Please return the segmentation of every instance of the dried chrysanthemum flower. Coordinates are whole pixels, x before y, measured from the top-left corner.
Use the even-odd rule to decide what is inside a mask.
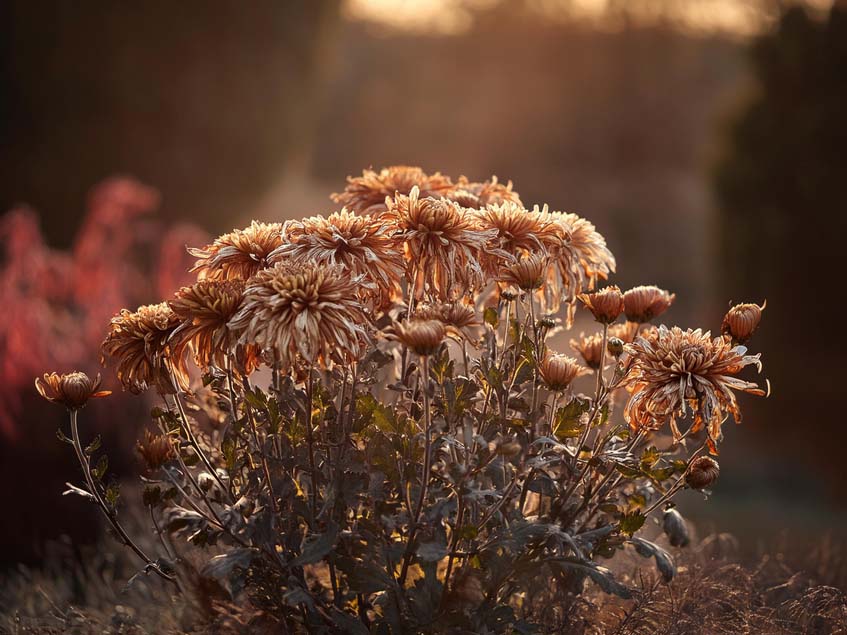
[[[392,339],[397,340],[415,353],[421,356],[428,356],[436,353],[447,334],[446,326],[441,320],[435,319],[426,320],[420,319],[397,322],[392,326],[388,335]]]
[[[494,204],[473,212],[484,228],[496,230],[495,237],[486,251],[485,264],[487,272],[491,275],[496,275],[503,263],[523,255],[536,253],[546,255],[556,252],[561,242],[559,228],[543,213],[537,209],[528,212],[519,202],[507,201],[500,204]]]
[[[701,456],[694,459],[690,464],[685,474],[685,481],[687,485],[693,489],[701,490],[708,487],[714,483],[719,476],[720,472],[719,464],[713,458],[706,456]]]
[[[628,290],[624,293],[624,311],[628,321],[636,323],[643,323],[648,322],[662,314],[669,308],[675,299],[675,295],[652,285],[641,285]]]
[[[283,368],[287,370],[294,367],[298,354],[304,361],[328,367],[334,362],[350,362],[359,358],[368,339],[367,329],[370,321],[359,299],[361,277],[353,277],[342,265],[313,265],[282,262],[270,268],[260,271],[247,285],[240,311],[230,321],[229,328],[240,335],[241,343],[255,344],[264,350],[275,352]]]
[[[244,296],[245,282],[240,280],[217,281],[213,280],[203,280],[191,286],[182,288],[168,304],[181,323],[171,335],[170,343],[173,359],[184,359],[189,347],[193,350],[195,363],[203,370],[213,365],[223,369],[228,367],[231,361],[237,360],[246,373],[250,373],[260,365],[260,351],[254,346],[239,348],[237,335],[229,328],[229,323],[240,307]]]
[[[740,379],[736,375],[747,366],[761,367],[758,355],[746,355],[744,347],[733,347],[727,339],[722,337],[712,339],[709,332],[661,327],[637,339],[626,348],[629,354],[627,382],[632,394],[623,414],[633,428],[656,429],[669,420],[675,440],[682,438],[676,423],[676,417],[684,416],[690,406],[695,415],[692,433],[706,424],[712,448],[721,437],[721,425],[729,412],[740,423],[741,415],[734,390],[762,396],[766,393],[757,384]]]
[[[189,253],[198,258],[191,271],[198,271],[198,279],[226,280],[233,279],[248,280],[258,271],[269,266],[268,260],[269,254],[282,243],[282,225],[278,223],[265,223],[253,221],[249,227],[232,231],[219,237],[211,244],[201,249],[189,248]]]
[[[400,282],[405,267],[401,247],[392,235],[392,228],[376,216],[363,216],[344,209],[325,218],[318,216],[297,221],[288,221],[283,228],[283,243],[269,255],[270,264],[285,260],[306,264],[344,265],[354,276],[363,275],[363,288],[369,289],[377,307],[384,307],[401,294]]]
[[[144,461],[147,467],[151,471],[155,471],[175,456],[173,446],[173,441],[166,435],[152,433],[149,429],[145,429],[143,439],[137,442],[136,449]]]
[[[372,170],[364,170],[361,177],[348,177],[345,191],[331,195],[332,200],[358,213],[369,214],[386,210],[386,198],[393,198],[396,194],[409,195],[413,187],[419,188],[421,198],[440,197],[455,188],[449,177],[437,173],[428,176],[420,167],[408,166],[391,166],[383,169],[378,173]]]
[[[382,217],[398,230],[397,238],[404,245],[407,267],[407,275],[410,282],[416,282],[415,296],[420,297],[424,291],[442,301],[451,300],[483,284],[484,278],[479,259],[482,250],[493,237],[496,231],[483,229],[475,216],[455,203],[446,199],[422,198],[416,185],[408,196],[399,195],[389,202],[389,209]]]
[[[761,306],[748,303],[735,305],[728,311],[723,319],[721,329],[722,334],[729,336],[736,342],[740,344],[744,344],[750,339],[760,323],[763,311],[766,307],[766,302]]]
[[[474,340],[482,324],[473,306],[459,301],[437,304],[422,303],[415,308],[414,319],[419,320],[438,320],[444,324],[448,333],[456,338],[463,338],[470,341]]]
[[[570,340],[570,345],[572,349],[580,354],[585,361],[586,365],[595,370],[599,367],[603,342],[603,338],[602,333],[595,333],[587,336],[582,332],[578,338]],[[636,333],[638,325],[631,322],[627,322],[608,325],[608,333],[607,346],[613,339],[617,339],[626,344],[632,342]]]
[[[539,212],[550,220],[556,230],[558,238],[558,245],[553,255],[552,266],[548,270],[548,281],[545,293],[545,299],[551,310],[556,310],[562,300],[568,304],[567,322],[568,326],[572,325],[576,297],[585,290],[593,289],[598,279],[606,279],[610,273],[615,271],[616,263],[614,257],[607,247],[604,237],[596,231],[595,226],[585,219],[571,213],[549,212],[546,206]]]
[[[117,375],[125,389],[137,394],[153,386],[163,394],[176,393],[172,375],[180,388],[186,389],[189,383],[188,372],[182,359],[172,355],[168,340],[181,322],[165,301],[158,304],[141,306],[134,312],[125,309],[110,321],[110,330],[101,347],[101,364],[107,356],[117,360]]]
[[[542,361],[538,369],[539,374],[541,378],[550,390],[557,391],[563,391],[571,384],[573,380],[588,371],[574,358],[563,354],[548,354]]]
[[[101,380],[99,373],[93,380],[83,372],[76,371],[68,374],[45,373],[42,378],[35,378],[35,385],[38,392],[42,397],[52,402],[61,404],[70,410],[78,410],[85,406],[89,399],[104,397],[110,395],[112,391],[104,390],[98,390]]]
[[[499,280],[504,283],[510,285],[514,285],[525,291],[531,291],[539,289],[543,286],[545,279],[547,267],[547,257],[540,254],[531,254],[514,262],[505,265],[501,272]]]
[[[498,205],[509,202],[521,205],[519,194],[513,190],[513,185],[511,180],[505,185],[500,182],[496,176],[492,176],[489,180],[482,182],[470,182],[462,175],[457,181],[453,190],[446,193],[446,197],[457,202],[465,207],[480,208],[490,205]]]
[[[603,324],[610,324],[616,320],[624,310],[624,306],[623,295],[617,286],[609,286],[594,292],[581,294],[577,297],[593,315],[597,321]]]

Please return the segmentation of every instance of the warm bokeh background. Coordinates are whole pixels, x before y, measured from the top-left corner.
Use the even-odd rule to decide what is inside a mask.
[[[117,308],[157,300],[181,283],[182,247],[255,219],[276,220],[333,210],[327,196],[364,167],[406,163],[480,180],[492,174],[513,180],[524,201],[577,212],[593,220],[618,258],[620,286],[653,282],[677,292],[677,303],[667,317],[678,324],[716,329],[729,301],[769,301],[763,325],[752,346],[763,351],[774,394],[767,400],[744,398],[745,423],[727,431],[722,478],[709,505],[681,504],[702,528],[734,531],[749,549],[785,530],[792,536],[845,535],[844,448],[847,437],[837,398],[843,387],[842,336],[834,327],[840,307],[840,252],[847,216],[844,152],[847,145],[847,6],[821,0],[798,6],[767,0],[342,0],[215,2],[80,3],[9,0],[0,9],[0,210],[18,210],[0,220],[3,318],[0,331],[0,505],[8,513],[0,526],[0,561],[37,560],[40,543],[70,530],[80,539],[91,521],[78,501],[59,496],[74,467],[53,434],[61,419],[35,399],[31,376],[44,369],[96,368],[98,337]],[[122,399],[89,408],[120,475],[134,471],[130,441],[145,409],[143,400]]]

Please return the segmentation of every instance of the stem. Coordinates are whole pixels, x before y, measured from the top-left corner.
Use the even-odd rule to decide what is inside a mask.
[[[245,398],[244,403],[251,429],[251,432],[258,452],[259,452],[263,469],[264,475],[268,489],[271,509],[273,514],[277,515],[277,507],[268,463],[266,454],[264,450],[264,444],[260,442],[254,415],[249,403]],[[248,378],[245,374],[242,378],[243,386],[245,390],[250,390],[250,386]]]
[[[144,561],[147,569],[151,570],[164,579],[178,585],[175,577],[164,572],[157,563],[150,559],[146,554],[129,536],[117,519],[115,512],[108,505],[103,498],[92,475],[89,459],[85,454],[80,442],[78,427],[78,410],[70,410],[70,421],[73,447],[83,471],[86,482],[93,497],[110,524],[123,541],[140,559]]]
[[[306,383],[306,415],[305,420],[306,432],[311,478],[311,488],[310,495],[312,514],[313,520],[317,510],[317,473],[314,449],[314,442],[312,426],[312,415],[313,389],[312,366],[310,365],[308,371],[308,377]]]
[[[428,384],[429,384],[429,356],[422,356],[422,364],[425,428],[425,445],[424,462],[422,474],[422,481],[414,515],[410,529],[407,546],[403,557],[403,561],[399,578],[399,583],[401,587],[405,581],[412,554],[421,513],[427,495],[431,469],[431,434],[432,430]]]

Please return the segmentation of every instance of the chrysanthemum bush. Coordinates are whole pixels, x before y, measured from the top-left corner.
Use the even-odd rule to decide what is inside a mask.
[[[253,223],[192,251],[198,281],[160,304],[124,311],[113,319],[101,351],[129,392],[157,391],[161,401],[137,446],[145,467],[143,496],[159,551],[141,549],[119,519],[120,490],[107,476],[107,461],[77,419],[87,397],[106,396],[86,375],[46,376],[36,382],[41,394],[68,407],[71,427],[59,437],[74,448],[85,478],[68,489],[100,507],[120,540],[136,553],[147,576],[158,576],[185,594],[202,589],[220,604],[291,633],[548,632],[589,584],[627,599],[634,591],[614,576],[606,562],[627,549],[650,560],[668,582],[676,575],[672,554],[639,534],[650,516],[658,521],[674,547],[688,543],[688,527],[671,500],[683,488],[707,490],[717,477],[721,426],[728,417],[741,418],[737,393],[766,394],[748,375],[761,364],[744,346],[759,324],[763,307],[747,303],[729,309],[718,334],[659,324],[676,296],[655,286],[597,288],[615,269],[615,259],[593,224],[574,214],[524,205],[510,183],[458,180],[408,167],[395,167],[353,178],[333,200],[345,208],[328,215],[279,223]],[[578,306],[595,318],[596,330],[570,339],[571,353],[551,349],[550,335],[571,325]]]

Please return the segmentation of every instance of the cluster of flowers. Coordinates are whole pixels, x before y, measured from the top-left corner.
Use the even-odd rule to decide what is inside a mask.
[[[757,328],[764,306],[741,303],[727,312],[720,334],[650,325],[672,305],[675,295],[654,286],[594,288],[616,270],[614,257],[592,224],[578,215],[525,206],[510,182],[457,180],[411,167],[392,167],[353,178],[333,200],[345,207],[329,215],[277,223],[254,222],[193,250],[197,283],[183,288],[170,300],[116,315],[102,348],[104,360],[114,359],[122,386],[136,394],[154,387],[168,408],[158,413],[160,434],[148,432],[138,446],[151,472],[162,468],[175,489],[166,500],[185,499],[204,524],[191,538],[214,532],[254,554],[239,567],[256,572],[256,557],[299,577],[304,595],[280,601],[298,610],[279,619],[310,622],[319,605],[334,613],[337,626],[353,613],[365,626],[381,619],[419,623],[409,589],[411,567],[442,595],[438,613],[471,620],[461,603],[513,606],[515,587],[486,567],[485,559],[515,548],[514,576],[530,556],[557,563],[553,579],[569,568],[614,592],[626,593],[593,558],[620,547],[630,536],[640,553],[654,556],[661,569],[667,554],[645,540],[632,537],[649,513],[665,504],[665,527],[675,544],[686,542],[684,524],[668,502],[681,487],[707,488],[719,474],[715,456],[725,418],[740,420],[736,391],[765,395],[763,388],[738,376],[745,367],[761,365],[743,346]],[[86,465],[76,429],[76,411],[98,392],[99,377],[49,375],[37,381],[40,393],[72,410],[72,440]],[[223,517],[247,495],[298,539],[261,543]],[[581,303],[601,327],[569,342],[583,360],[550,350],[546,339],[563,324],[568,329]],[[372,532],[388,545],[378,584],[361,582],[344,562],[380,562]],[[201,436],[182,403],[213,410],[219,427]],[[114,525],[117,513],[94,473],[86,467],[88,496],[97,499]],[[372,476],[353,504],[337,489],[363,469]],[[331,578],[315,592],[301,570],[320,561]],[[517,520],[545,528],[517,549]],[[575,379],[594,373],[594,396],[574,395]],[[642,446],[666,425],[672,434],[665,450]],[[610,418],[618,394],[628,393],[621,427]],[[143,555],[150,569],[172,580],[174,571]],[[672,459],[694,438],[700,446],[688,458]],[[195,478],[183,454],[192,455],[206,472]],[[280,495],[280,473],[298,486]],[[267,368],[268,394],[251,384],[261,378]],[[572,587],[562,578],[554,586],[563,594]],[[184,513],[172,527],[178,531],[188,522]],[[545,549],[567,557],[551,560]],[[216,399],[199,396],[208,387]],[[536,538],[548,541],[539,553]],[[679,424],[693,412],[686,430]],[[276,583],[291,591],[291,580]],[[168,505],[153,496],[150,505]]]

